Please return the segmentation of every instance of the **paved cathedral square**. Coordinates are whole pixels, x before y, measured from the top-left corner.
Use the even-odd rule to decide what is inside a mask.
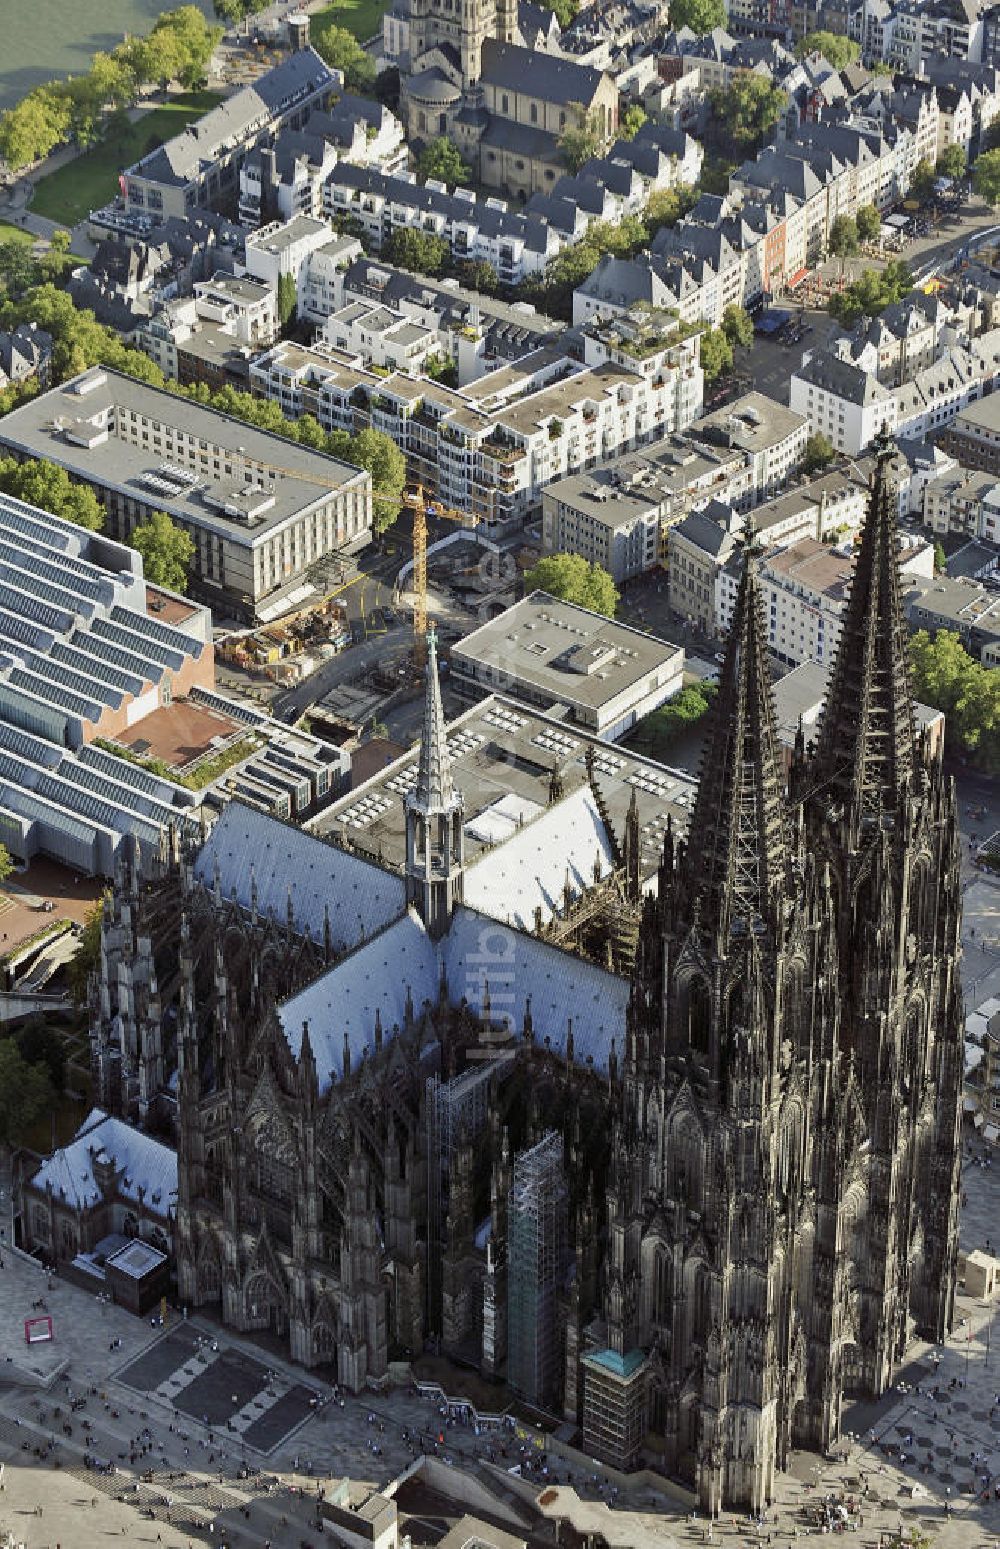
[[[962,1023],[958,836],[953,790],[915,735],[898,586],[892,443],[882,439],[831,694],[815,747],[797,746],[787,780],[775,733],[756,555],[748,553],[688,837],[667,826],[655,888],[641,872],[636,799],[616,833],[592,751],[576,792],[553,769],[547,805],[499,845],[531,844],[538,876],[591,868],[593,827],[566,819],[567,803],[583,802],[611,860],[577,901],[565,894],[566,931],[511,925],[503,909],[466,904],[466,797],[454,774],[432,648],[419,759],[405,793],[405,859],[379,864],[232,802],[200,846],[168,845],[152,877],[124,864],[105,910],[101,964],[90,1007],[99,1099],[107,1109],[157,1124],[176,1114],[179,1163],[176,1251],[182,1302],[217,1307],[231,1328],[277,1332],[303,1366],[326,1368],[354,1392],[427,1343],[495,1378],[508,1376],[508,1331],[516,1335],[519,1391],[581,1426],[585,1450],[627,1468],[649,1454],[696,1487],[704,1507],[764,1505],[793,1445],[825,1449],[838,1436],[843,1395],[884,1392],[914,1328],[941,1339],[951,1322],[956,1273]]]

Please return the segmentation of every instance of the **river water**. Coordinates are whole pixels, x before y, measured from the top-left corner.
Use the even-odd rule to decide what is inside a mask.
[[[0,0],[0,109],[9,107],[34,86],[52,78],[82,73],[89,67],[90,57],[96,50],[111,50],[129,32],[148,32],[159,12],[172,7],[172,0]],[[194,0],[209,18],[212,14],[211,0]]]

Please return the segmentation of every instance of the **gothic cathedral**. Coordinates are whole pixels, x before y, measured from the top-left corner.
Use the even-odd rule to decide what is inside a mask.
[[[657,878],[640,877],[636,799],[618,836],[599,784],[600,749],[551,779],[548,802],[510,844],[531,842],[531,865],[563,864],[578,834],[602,833],[613,869],[533,932],[467,903],[466,812],[444,721],[432,641],[420,755],[405,759],[405,858],[377,864],[233,801],[198,847],[166,844],[155,876],[123,861],[103,921],[100,971],[91,988],[91,1033],[100,1103],[138,1122],[173,1127],[178,1141],[176,1252],[180,1299],[248,1332],[267,1329],[287,1340],[292,1357],[357,1391],[430,1345],[580,1427],[584,1451],[627,1469],[646,1459],[694,1485],[704,1508],[765,1505],[793,1446],[826,1449],[839,1435],[844,1394],[880,1395],[891,1382],[914,1330],[940,1340],[951,1325],[956,1274],[962,1014],[959,844],[953,788],[915,731],[899,593],[892,442],[877,441],[869,510],[819,736],[785,763],[776,737],[757,557],[749,546],[687,841],[667,827]],[[507,1011],[485,957],[508,976]]]

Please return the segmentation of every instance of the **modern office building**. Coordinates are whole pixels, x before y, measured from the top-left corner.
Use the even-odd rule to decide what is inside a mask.
[[[540,708],[569,724],[615,741],[645,715],[678,692],[683,684],[684,649],[579,606],[536,590],[452,646],[451,669],[456,686],[478,686],[484,693],[499,691]]]
[[[155,511],[164,511],[193,538],[192,591],[223,615],[269,620],[301,597],[306,570],[326,554],[357,550],[369,542],[372,522],[371,478],[367,472],[169,392],[150,387],[120,373],[94,367],[12,412],[0,425],[0,446],[20,459],[44,458],[64,468],[76,480],[91,485],[107,509],[109,532],[122,543]]]

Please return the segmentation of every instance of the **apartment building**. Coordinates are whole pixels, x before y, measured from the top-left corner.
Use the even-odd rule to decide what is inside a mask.
[[[667,536],[669,606],[689,625],[712,637],[717,636],[717,577],[731,557],[740,550],[739,540],[746,520],[730,506],[711,501],[703,510],[693,511],[670,529]]]
[[[182,219],[201,207],[217,209],[227,203],[235,207],[239,190],[239,173],[245,157],[279,128],[301,128],[314,108],[323,106],[340,79],[313,49],[307,48],[293,53],[251,85],[243,88],[167,142],[148,153],[124,173],[127,214],[153,223],[174,216]]]
[[[479,200],[470,190],[458,189],[449,195],[443,185],[419,184],[401,175],[393,177],[372,169],[340,163],[324,187],[323,210],[328,219],[356,219],[377,251],[394,229],[416,229],[445,239],[454,258],[490,262],[502,282],[513,285],[541,271],[575,232],[575,223],[562,238],[551,223],[537,216],[509,211],[502,199]]]
[[[620,582],[667,562],[668,532],[673,525],[714,498],[740,503],[750,488],[750,471],[742,453],[698,443],[687,435],[674,434],[626,456],[550,483],[542,492],[542,549],[544,553],[573,552],[608,570]]]
[[[928,482],[923,491],[922,517],[924,525],[937,535],[960,534],[995,542],[1000,528],[1000,485],[995,474],[985,471],[970,471],[959,469]]]
[[[326,346],[357,358],[362,364],[384,370],[420,373],[428,357],[436,353],[438,341],[436,332],[392,309],[375,303],[355,300],[345,304],[325,319],[317,337]]]
[[[1000,477],[1000,396],[990,395],[964,408],[951,422],[940,437],[940,445],[964,467],[971,470],[983,470]]]
[[[784,485],[801,460],[810,430],[809,419],[793,405],[788,407],[761,393],[752,391],[729,404],[693,422],[689,428],[692,437],[709,444],[737,451],[743,455],[749,470],[749,487],[740,504],[745,507],[754,506],[774,496]]]
[[[94,489],[106,508],[109,534],[123,541],[156,510],[164,511],[193,538],[192,591],[225,615],[255,619],[264,610],[276,610],[316,560],[334,551],[351,552],[369,542],[372,522],[371,481],[367,472],[248,425],[182,397],[146,385],[111,370],[93,368],[20,407],[1,421],[0,446],[18,458],[46,458]]]
[[[834,659],[853,576],[855,557],[852,547],[836,549],[809,536],[767,552],[759,570],[769,650],[781,667],[794,668],[810,660],[828,668]],[[742,571],[742,557],[734,554],[719,572],[716,591],[716,632],[724,636],[730,628]],[[906,537],[900,556],[900,572],[904,579],[933,576],[933,548],[921,539]]]
[[[789,384],[789,401],[792,408],[805,417],[812,431],[825,435],[839,452],[855,457],[863,451],[883,426],[895,431],[897,420],[897,404],[894,392],[882,386],[875,376],[828,351],[814,353],[792,374]]]
[[[371,425],[389,434],[406,455],[412,476],[448,504],[498,528],[514,527],[539,506],[545,485],[596,462],[619,455],[682,428],[700,405],[699,334],[676,328],[674,335],[660,336],[625,366],[605,356],[599,364],[579,365],[557,345],[545,346],[456,390],[398,372],[385,377],[352,364],[343,352],[322,345],[309,349],[283,343],[256,361],[250,370],[253,392],[279,403],[286,415],[314,414],[326,429]]]
[[[297,286],[297,314],[299,319],[320,324],[331,314],[343,306],[345,299],[345,277],[353,263],[363,255],[363,246],[357,238],[344,235],[333,235],[324,244],[309,251],[299,268]]]
[[[298,284],[299,274],[310,255],[330,245],[331,233],[327,220],[310,215],[300,214],[284,222],[275,221],[248,235],[245,244],[245,270],[250,277],[276,288],[280,278],[291,277]]]
[[[278,333],[277,298],[273,287],[244,277],[216,273],[210,280],[195,282],[191,296],[166,302],[146,320],[137,333],[136,344],[159,366],[166,376],[183,382],[202,381],[215,388],[233,380],[228,368],[238,366],[244,387],[250,355],[272,344]]]

